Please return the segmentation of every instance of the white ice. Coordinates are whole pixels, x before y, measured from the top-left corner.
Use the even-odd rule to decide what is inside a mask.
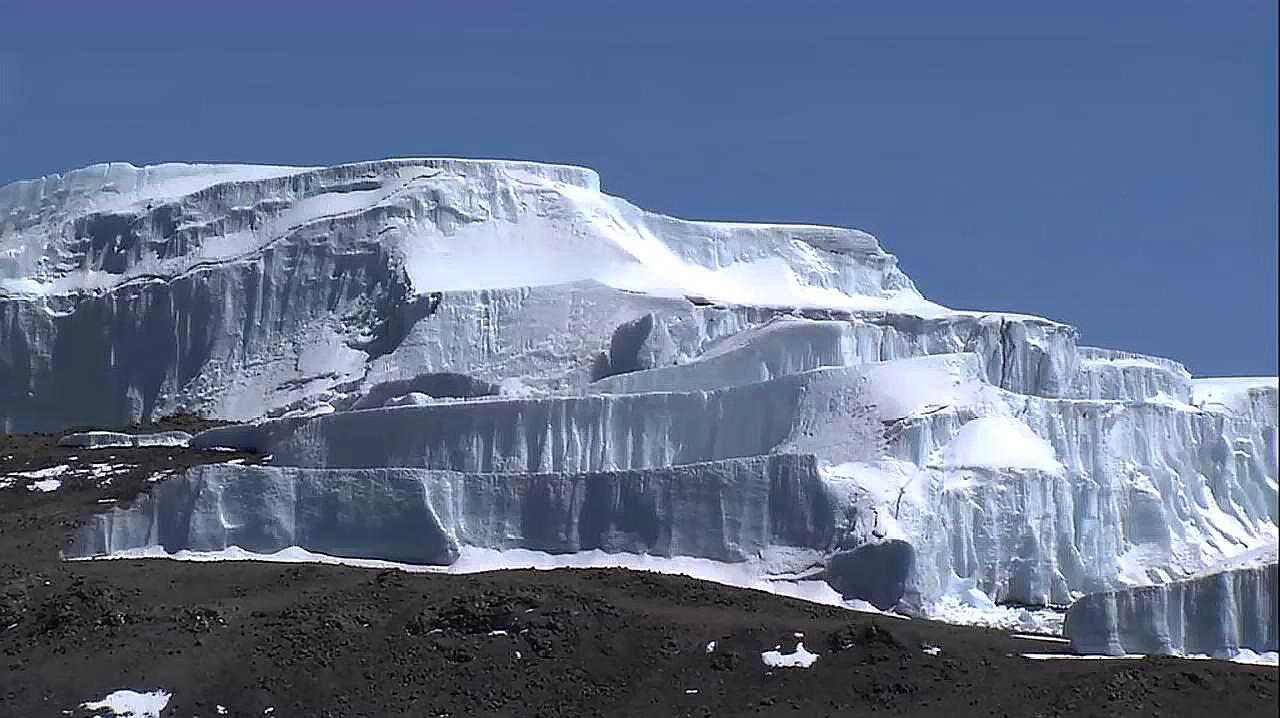
[[[1061,638],[1062,637],[1033,634],[1023,634],[1015,633],[1009,635],[1013,638],[1028,640],[1045,641],[1049,642],[1070,644],[1069,639]]]
[[[46,479],[63,475],[73,468],[68,465],[56,465],[41,469],[24,472],[12,472],[9,476],[32,479]]]
[[[784,654],[777,650],[766,651],[761,654],[762,661],[766,666],[778,668],[809,668],[821,657],[805,649],[803,642],[797,642],[794,652]]]
[[[1054,616],[996,606],[989,599],[1063,603],[1086,591],[1179,579],[1276,537],[1276,378],[1192,378],[1177,361],[1078,345],[1074,328],[1024,315],[953,312],[926,300],[873,237],[855,230],[813,226],[686,221],[649,212],[604,192],[590,169],[521,162],[408,159],[319,168],[186,165],[101,165],[0,188],[0,299],[16,339],[0,345],[0,363],[24,368],[19,387],[63,387],[86,375],[119,377],[92,397],[54,392],[0,405],[0,428],[79,425],[87,407],[117,407],[119,424],[181,408],[237,421],[284,415],[299,425],[375,384],[432,372],[458,372],[502,387],[502,398],[532,397],[495,436],[463,435],[458,455],[473,456],[497,435],[527,437],[544,463],[553,453],[586,456],[594,438],[623,434],[606,458],[668,465],[683,436],[664,434],[667,419],[645,402],[589,396],[604,417],[590,427],[540,397],[591,394],[591,384],[644,386],[659,370],[697,375],[692,395],[712,390],[723,366],[736,365],[748,383],[827,366],[865,365],[857,381],[840,386],[788,383],[802,393],[828,392],[821,401],[778,402],[813,410],[812,423],[778,418],[779,429],[829,465],[828,485],[845,510],[831,512],[849,546],[882,539],[909,542],[916,553],[914,581],[933,616],[1041,632]],[[761,568],[668,563],[663,569],[839,602],[819,581],[770,581]],[[498,558],[467,555],[476,566],[650,563],[662,560],[635,556],[525,557],[513,552]],[[842,327],[777,347],[757,330],[782,316]],[[102,341],[102,326],[135,326],[127,341],[157,348],[151,353]],[[852,440],[856,409],[872,412],[875,446]],[[0,479],[64,480],[80,474],[53,467]],[[975,585],[944,591],[948,570],[977,578]],[[618,328],[651,325],[614,352]],[[318,439],[333,423],[314,418],[298,433]],[[467,420],[497,409],[489,402],[450,416]],[[153,249],[177,232],[181,248]],[[395,403],[420,404],[426,395],[407,394]],[[831,422],[827,404],[852,415]],[[727,423],[716,442],[737,431]]]
[[[14,483],[17,479],[36,479],[29,486],[32,490],[49,491],[57,490],[61,483],[61,479],[55,481],[55,477],[70,478],[83,478],[101,482],[109,482],[111,475],[132,469],[136,465],[103,462],[79,466],[73,466],[65,464],[56,465],[36,470],[21,472],[12,472],[0,478],[0,487]]]
[[[81,705],[83,709],[94,712],[98,716],[105,718],[109,716],[117,716],[123,718],[160,718],[161,713],[168,704],[172,694],[162,690],[149,691],[144,693],[131,690],[116,690],[98,701],[85,702]]]
[[[1022,657],[1034,660],[1140,660],[1147,657],[1143,654],[1108,655],[1098,654],[1047,653],[1023,653]],[[1280,665],[1280,654],[1274,651],[1258,653],[1248,649],[1242,649],[1226,660],[1238,663],[1256,665]],[[1199,654],[1172,656],[1186,660],[1220,660],[1207,655]]]
[[[1116,656],[1097,654],[1040,653],[1022,653],[1022,657],[1033,660],[1140,660],[1146,657],[1144,654],[1129,654]]]
[[[60,488],[62,481],[53,477],[65,476],[73,467],[67,465],[56,465],[41,469],[22,472],[12,472],[0,476],[0,489],[8,488],[17,483],[19,479],[35,479],[28,484],[28,489],[32,491],[50,492]]]
[[[431,566],[362,559],[341,558],[312,552],[296,547],[287,548],[272,554],[257,554],[235,547],[209,552],[181,551],[167,554],[161,546],[121,551],[104,556],[69,560],[168,559],[194,561],[262,561],[286,563],[314,563],[384,569],[391,568],[408,572],[466,574],[503,570],[529,569],[548,570],[563,568],[620,568],[664,574],[680,575],[730,586],[757,590],[816,603],[859,610],[859,606],[850,606],[823,580],[796,580],[768,575],[763,567],[753,562],[727,563],[698,558],[680,557],[671,558],[623,553],[608,553],[598,550],[556,555],[523,549],[501,551],[464,546],[457,562],[447,566]]]
[[[1270,389],[1274,391],[1280,388],[1280,377],[1218,377],[1216,378],[1197,378],[1192,380],[1193,404],[1209,410],[1227,411],[1233,413],[1245,415],[1249,414],[1250,393]]]
[[[1048,608],[1023,608],[991,604],[985,607],[965,604],[955,596],[945,596],[939,600],[926,604],[922,611],[923,616],[930,619],[958,625],[966,625],[1012,631],[1032,631],[1036,633],[1057,636],[1062,634],[1064,613]]]
[[[1026,423],[1017,418],[994,416],[977,418],[965,424],[941,452],[940,466],[950,469],[975,468],[1003,469],[1007,468],[1036,470],[1059,475],[1065,470],[1055,455],[1052,445],[1035,434]]]
[[[792,235],[857,235],[849,230],[822,227],[685,221],[650,215],[620,199],[601,194],[597,189],[551,182],[542,198],[545,208],[514,225],[466,225],[450,235],[421,231],[408,246],[406,267],[415,285],[441,291],[522,287],[592,280],[620,289],[657,296],[680,297],[691,295],[740,304],[823,307],[877,311],[900,311],[932,315],[946,311],[911,291],[888,293],[857,292],[825,285],[816,278],[836,276],[837,270],[816,252],[798,244],[784,250],[787,258],[749,253],[739,258],[725,253],[708,263],[696,246],[716,241],[727,247],[739,236]],[[651,225],[663,227],[658,233]]]

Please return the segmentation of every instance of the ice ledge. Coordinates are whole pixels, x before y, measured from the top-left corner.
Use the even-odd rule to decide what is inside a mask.
[[[1081,362],[1140,367],[1155,367],[1190,381],[1191,376],[1187,369],[1179,362],[1167,358],[1119,350],[1088,346],[1077,346],[1077,352]]]
[[[1192,402],[1204,410],[1223,412],[1244,416],[1253,416],[1272,426],[1277,426],[1277,408],[1280,404],[1280,380],[1276,377],[1219,377],[1215,378],[1197,378],[1192,380]]]
[[[169,550],[223,550],[233,545],[262,554],[294,546],[331,555],[445,566],[458,560],[462,547],[538,550],[558,554],[595,550],[703,558],[729,563],[756,560],[768,555],[799,560],[792,571],[815,565],[834,540],[837,514],[811,455],[773,455],[645,470],[572,474],[483,474],[408,468],[342,469],[336,470],[215,464],[198,467],[159,485],[128,508],[114,508],[85,524],[67,557],[102,555],[158,544]]]
[[[1161,654],[1206,654],[1229,657],[1244,649],[1262,652],[1278,650],[1278,590],[1280,583],[1276,544],[1235,556],[1216,571],[1192,578],[1160,585],[1089,594],[1070,606],[1063,630],[1077,653],[1119,655],[1134,653]]]
[[[222,182],[255,181],[315,171],[352,169],[371,170],[413,166],[425,166],[449,171],[482,169],[491,174],[503,171],[517,171],[593,190],[600,190],[599,174],[593,169],[574,165],[501,159],[434,158],[389,158],[327,166],[303,166],[227,163],[166,163],[139,166],[128,162],[105,162],[27,180],[20,180],[0,186],[0,211],[35,201],[59,191],[72,195],[99,192],[149,195],[164,190],[165,195],[189,194]]]

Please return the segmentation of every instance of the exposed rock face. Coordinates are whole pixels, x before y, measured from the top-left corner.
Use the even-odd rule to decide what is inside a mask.
[[[911,544],[901,540],[889,540],[862,544],[848,551],[837,552],[830,557],[827,568],[827,581],[844,596],[856,597],[867,602],[880,609],[896,608],[904,596],[914,568],[915,552]]]
[[[296,543],[316,551],[439,564],[466,547],[625,551],[746,563],[782,551],[795,560],[761,562],[767,572],[825,560],[827,580],[848,596],[883,605],[930,602],[964,578],[996,600],[1064,604],[1083,594],[1186,578],[1278,537],[1276,379],[1194,379],[1174,360],[1078,345],[1075,328],[1032,316],[952,311],[925,300],[870,234],[826,227],[691,222],[655,215],[602,192],[591,170],[514,161],[393,160],[320,168],[104,165],[0,189],[0,426],[9,431],[124,424],[179,410],[256,423],[201,433],[192,447],[232,446],[272,453],[277,469],[205,468],[164,487],[138,511],[108,515],[85,535],[82,553],[152,542],[175,548],[238,546],[266,551]]]

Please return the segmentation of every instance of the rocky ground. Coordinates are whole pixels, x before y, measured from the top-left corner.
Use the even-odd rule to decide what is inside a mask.
[[[164,690],[173,693],[164,715],[181,716],[739,716],[1274,716],[1277,708],[1277,669],[1174,659],[1087,661],[1029,661],[1023,652],[1062,652],[1063,644],[1018,639],[993,631],[868,615],[676,577],[607,570],[516,571],[460,577],[317,565],[143,561],[62,562],[58,552],[84,517],[130,498],[164,476],[193,464],[260,457],[179,449],[63,449],[52,435],[0,436],[0,480],[14,478],[0,493],[0,716],[85,716],[80,704],[119,689]],[[794,648],[797,633],[819,658],[810,668],[769,668],[761,661],[761,651]],[[33,478],[14,475],[69,464],[56,491],[32,490]],[[199,420],[179,419],[143,429],[200,429]]]

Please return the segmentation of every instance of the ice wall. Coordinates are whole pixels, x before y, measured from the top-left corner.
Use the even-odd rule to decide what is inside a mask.
[[[0,424],[9,431],[56,429],[72,425],[118,425],[183,410],[242,421],[309,401],[327,401],[378,383],[445,371],[547,391],[572,391],[596,376],[694,361],[721,339],[787,315],[839,322],[846,327],[839,354],[779,358],[775,371],[964,351],[979,353],[993,383],[1011,390],[1053,396],[1068,393],[1075,374],[1074,329],[1033,317],[950,312],[927,303],[868,234],[834,228],[687,222],[646,213],[600,191],[590,170],[528,163],[451,160],[398,160],[318,168],[105,165],[0,188],[6,215],[0,229]],[[616,331],[638,323],[643,331],[630,346]]]
[[[1257,425],[1275,427],[1277,414],[1280,410],[1280,381],[1275,377],[1231,377],[1227,378],[1201,378],[1192,381],[1192,402],[1203,410],[1230,415],[1247,417]]]
[[[736,330],[721,340],[702,327],[725,327],[726,317],[710,313],[685,319],[667,314],[651,315],[618,329],[602,367],[606,374],[620,367],[626,372],[608,376],[582,388],[587,393],[623,393],[706,390],[773,378],[823,367],[845,366],[938,354],[973,353],[979,357],[989,383],[1019,393],[1054,396],[1068,393],[1075,376],[1075,331],[1069,327],[1029,317],[959,313],[929,319],[900,315],[873,314],[845,315],[823,311],[797,312],[771,319],[757,311],[739,307],[737,313],[747,315],[728,322]],[[698,341],[687,341],[691,322]]]
[[[1197,577],[1158,585],[1091,594],[1074,603],[1068,611],[1064,631],[1075,651],[1082,653],[1121,655],[1128,653],[1165,654],[1205,654],[1229,658],[1244,647],[1258,652],[1278,650],[1280,576],[1275,545],[1248,553],[1252,561],[1235,560],[1236,566],[1220,569]]]
[[[1126,401],[1139,401],[1163,397],[1182,403],[1189,403],[1192,399],[1192,382],[1190,373],[1180,364],[1168,359],[1120,351],[1081,346],[1076,349],[1080,367],[1069,395],[1077,398]]]
[[[869,234],[836,228],[691,222],[656,216],[600,192],[597,175],[581,168],[514,162],[426,159],[371,162],[324,168],[288,168],[106,165],[0,188],[0,336],[0,421],[6,430],[52,429],[74,424],[119,424],[179,409],[244,420],[310,396],[360,384],[448,370],[483,378],[549,380],[586,371],[615,328],[657,307],[690,306],[688,294],[740,304],[941,312],[924,300]],[[576,296],[582,284],[602,286]]]
[[[476,474],[409,468],[339,469],[213,465],[197,467],[163,484],[128,508],[116,508],[83,527],[67,556],[80,557],[158,545],[171,552],[186,550],[212,551],[234,546],[265,554],[296,545],[323,554],[445,566],[457,559],[460,546],[500,549],[520,548],[557,553],[591,550],[705,558],[729,562],[759,560],[779,549],[792,560],[816,564],[834,542],[836,514],[811,455],[776,455],[655,469],[583,474]]]
[[[531,399],[491,399],[339,412],[312,418],[276,419],[253,426],[234,426],[205,431],[192,440],[194,448],[221,446],[271,453],[282,464],[316,467],[416,466],[474,472],[572,472],[651,468],[766,454],[774,451],[815,445],[814,434],[841,434],[827,450],[839,450],[850,459],[873,457],[879,451],[880,428],[873,412],[857,398],[860,367],[820,370],[710,392],[658,393],[555,397]]]
[[[1126,402],[1029,397],[988,385],[980,358],[970,354],[933,356],[808,371],[712,391],[626,393],[529,399],[484,399],[333,413],[322,417],[273,420],[254,426],[213,429],[196,437],[193,446],[225,446],[271,453],[279,463],[317,467],[417,466],[465,471],[572,472],[652,468],[789,451],[815,452],[825,464],[842,467],[828,480],[844,487],[846,503],[892,519],[912,547],[909,588],[925,600],[938,597],[951,574],[973,578],[992,598],[1034,604],[1068,604],[1076,594],[1180,577],[1276,536],[1277,494],[1263,429],[1248,419],[1165,402]],[[876,542],[869,531],[845,548]],[[673,373],[656,368],[636,375]]]
[[[515,399],[481,399],[330,413],[324,416],[274,419],[253,425],[221,427],[198,434],[191,443],[196,448],[220,446],[269,453],[283,464],[317,467],[419,466],[466,471],[588,471],[656,467],[793,450],[820,450],[824,460],[839,462],[873,460],[883,454],[886,421],[960,404],[972,411],[1001,412],[1021,398],[983,383],[980,359],[973,354],[952,354],[813,370],[711,391],[657,392]]]
[[[934,600],[959,577],[999,600],[1064,604],[1085,593],[1179,580],[1277,539],[1277,380],[1192,378],[1175,360],[1078,345],[1075,328],[1029,315],[951,311],[926,300],[873,237],[855,230],[812,226],[693,222],[652,214],[602,192],[596,173],[582,168],[503,161],[410,158],[321,168],[103,165],[0,188],[0,428],[10,431],[120,425],[181,410],[254,423],[198,434],[192,446],[228,445],[273,453],[278,470],[224,467],[163,487],[145,510],[101,519],[98,550],[175,535],[173,547],[227,544],[222,528],[261,549],[301,540],[315,550],[433,562],[450,560],[458,545],[511,546],[681,552],[736,561],[773,541],[825,555],[827,579],[847,594],[883,605]],[[760,537],[760,480],[693,480],[709,472],[760,472],[792,453],[812,454],[827,503],[809,503],[804,525],[831,526],[831,542]],[[579,528],[562,540],[511,512],[534,506]],[[579,502],[587,485],[628,497],[608,505]],[[733,503],[738,492],[752,506],[750,530],[723,528],[745,516]],[[252,517],[242,524],[210,523],[223,510]],[[412,525],[422,529],[412,542],[393,537]],[[334,524],[318,505],[357,524]],[[677,493],[697,508],[670,508]]]
[[[1235,553],[1269,542],[1277,535],[1278,500],[1273,447],[1274,423],[1262,426],[1244,417],[1211,413],[1165,403],[1127,403],[1008,396],[1015,403],[1010,413],[1051,446],[1054,460],[1062,464],[1062,472],[1029,471],[1029,467],[990,466],[948,467],[944,458],[955,437],[981,413],[965,408],[909,417],[888,427],[886,451],[907,465],[927,468],[915,481],[934,488],[905,503],[903,521],[915,521],[909,533],[917,537],[921,582],[926,595],[942,590],[948,571],[979,579],[979,586],[994,598],[1027,603],[1068,604],[1075,593],[1107,590],[1121,585],[1159,582],[1194,573]],[[995,451],[1011,455],[1006,439],[990,442]]]
[[[284,239],[246,260],[201,267],[169,279],[135,279],[102,293],[0,300],[0,417],[7,431],[59,429],[71,425],[115,426],[157,417],[181,409],[198,410],[213,416],[242,419],[260,416],[270,401],[285,402],[317,381],[322,384],[357,377],[368,355],[351,345],[363,346],[429,313],[434,300],[414,297],[386,253],[372,245],[343,252],[328,243],[319,231]]]

